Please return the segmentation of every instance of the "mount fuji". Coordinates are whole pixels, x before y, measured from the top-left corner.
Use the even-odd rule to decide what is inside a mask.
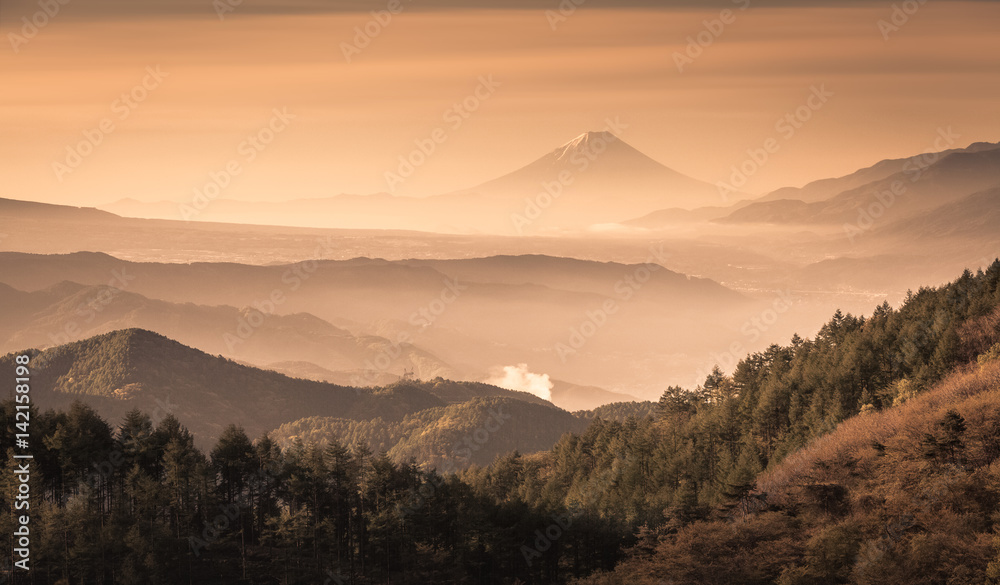
[[[213,201],[195,219],[202,221],[327,228],[401,229],[451,233],[477,233],[509,235],[579,232],[599,224],[611,224],[666,208],[690,209],[718,204],[720,198],[715,186],[684,175],[652,159],[608,131],[585,132],[516,171],[468,189],[422,198],[395,196],[384,193],[369,195],[338,195],[333,197],[261,203],[224,199]],[[179,220],[178,205],[166,202],[146,203],[123,199],[100,208],[124,216]]]
[[[718,204],[721,198],[715,186],[686,176],[654,160],[609,131],[594,131],[584,133],[518,170],[470,189],[451,194],[447,197],[477,196],[495,204],[503,204],[513,217],[512,226],[519,220],[533,231],[585,228],[593,224],[614,223],[657,209],[672,208],[690,209]]]

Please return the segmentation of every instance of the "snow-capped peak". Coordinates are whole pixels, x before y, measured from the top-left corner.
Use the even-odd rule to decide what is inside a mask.
[[[555,153],[558,160],[568,156],[575,152],[586,151],[600,152],[604,150],[611,144],[619,140],[617,136],[608,131],[588,131],[580,135],[556,149]]]

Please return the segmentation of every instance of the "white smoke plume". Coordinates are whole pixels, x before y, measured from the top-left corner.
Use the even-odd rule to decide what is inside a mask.
[[[504,366],[501,373],[497,373],[487,380],[486,383],[512,390],[528,392],[551,402],[551,390],[553,386],[548,374],[537,374],[529,371],[527,364],[522,363],[517,365]]]

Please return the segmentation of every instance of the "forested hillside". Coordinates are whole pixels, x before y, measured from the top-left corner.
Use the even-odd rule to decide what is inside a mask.
[[[976,365],[965,367],[945,379],[932,390],[884,412],[866,411],[759,477],[756,490],[726,514],[723,507],[700,513],[701,519],[691,522],[675,521],[644,533],[627,560],[612,571],[576,581],[577,585],[678,585],[731,584],[823,585],[830,584],[889,585],[935,584],[950,585],[994,584],[1000,581],[1000,438],[1000,351],[995,349]]]
[[[626,420],[630,417],[640,419],[655,415],[657,407],[656,403],[648,401],[642,402],[619,402],[606,404],[592,410],[578,411],[574,413],[580,417],[588,420],[598,418],[606,420],[616,420],[622,422]]]
[[[543,493],[571,492],[603,473],[614,473],[615,481],[594,503],[602,513],[656,526],[666,520],[682,522],[708,513],[714,506],[732,505],[752,490],[758,474],[860,412],[890,408],[926,391],[954,368],[977,358],[1000,340],[1000,261],[976,275],[967,272],[948,286],[914,292],[899,310],[882,305],[868,318],[837,314],[810,340],[795,337],[789,346],[774,346],[741,360],[730,377],[716,370],[696,389],[668,388],[660,399],[657,416],[623,423],[595,422],[580,437],[566,437],[525,474],[547,478],[542,489],[536,481],[525,481],[521,489],[529,500]]]
[[[440,473],[334,440],[307,447],[293,441],[284,449],[265,435],[253,443],[239,427],[224,428],[211,452],[201,453],[173,415],[156,422],[136,411],[111,425],[81,404],[65,412],[33,413],[36,455],[36,583],[355,583],[455,583],[706,584],[939,583],[943,585],[985,584],[1000,579],[1000,559],[994,537],[1000,518],[1000,260],[983,273],[966,273],[946,287],[916,291],[899,310],[883,305],[867,318],[837,313],[815,336],[746,357],[731,376],[715,371],[696,389],[667,388],[652,417],[594,418],[580,434],[565,434],[550,451],[527,455],[512,452],[457,474]],[[11,433],[13,404],[5,402],[0,423]],[[426,411],[442,429],[450,407]],[[488,419],[470,434],[490,433]],[[11,507],[6,485],[2,507]]]
[[[458,404],[427,409],[407,415],[398,421],[381,419],[353,420],[328,417],[311,417],[282,425],[269,436],[284,449],[299,444],[325,447],[333,442],[351,445],[360,444],[375,452],[386,451],[391,460],[402,463],[412,460],[441,469],[455,470],[464,468],[471,464],[488,465],[497,457],[516,449],[527,452],[548,450],[565,432],[580,432],[587,426],[584,420],[551,405],[530,403],[512,398],[489,397],[472,399]]]
[[[199,447],[210,447],[229,421],[242,424],[253,437],[286,423],[314,415],[359,420],[378,418],[388,421],[401,421],[406,415],[479,397],[499,396],[533,403],[550,404],[533,395],[479,383],[441,380],[400,382],[382,387],[358,388],[300,379],[240,364],[221,356],[212,356],[155,333],[140,329],[125,329],[40,351],[25,350],[32,358],[34,400],[43,408],[66,408],[76,399],[90,405],[106,418],[117,421],[128,411],[136,408],[158,418],[172,413],[191,430]],[[0,370],[12,371],[14,353],[0,358]]]
[[[489,397],[490,387],[468,383],[460,384],[439,379],[421,385],[438,397],[466,401],[409,414],[398,421],[377,418],[358,420],[329,417],[310,417],[284,424],[268,435],[283,449],[297,444],[327,446],[331,441],[349,445],[362,444],[374,452],[386,451],[392,461],[402,463],[410,460],[448,470],[464,469],[471,464],[488,465],[497,457],[515,449],[527,453],[547,450],[567,432],[581,433],[594,419],[623,422],[630,418],[643,419],[655,414],[656,406],[653,402],[625,402],[608,404],[593,410],[568,413],[537,397],[512,392],[515,397]],[[477,388],[483,398],[469,392],[469,388]]]
[[[79,402],[66,411],[31,414],[35,440],[31,494],[33,579],[35,583],[332,583],[543,582],[565,574],[559,565],[571,557],[578,574],[614,567],[616,545],[624,535],[589,514],[565,516],[565,522],[585,528],[566,533],[559,551],[542,562],[527,564],[519,548],[553,522],[553,510],[497,493],[497,485],[476,486],[409,464],[395,464],[384,454],[374,454],[362,445],[349,449],[333,441],[324,448],[295,446],[283,451],[265,435],[253,443],[239,426],[227,427],[210,453],[198,451],[189,432],[171,415],[154,424],[149,416],[133,410],[114,428]],[[4,459],[0,527],[8,544],[14,529],[12,449]],[[15,405],[7,400],[0,409],[5,445],[11,445]],[[505,460],[518,461],[515,453]]]

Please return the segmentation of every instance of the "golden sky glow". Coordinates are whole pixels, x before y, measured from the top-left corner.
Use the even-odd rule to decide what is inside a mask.
[[[55,17],[15,53],[7,35],[19,32],[19,15],[5,11],[2,26],[0,114],[0,197],[91,205],[127,198],[182,201],[235,157],[245,164],[223,197],[268,200],[387,191],[385,173],[439,126],[448,138],[396,192],[405,195],[429,195],[471,186],[520,167],[585,130],[600,130],[609,116],[628,125],[621,138],[677,171],[714,183],[729,178],[731,168],[776,133],[775,122],[805,103],[814,85],[834,93],[751,179],[746,189],[758,192],[849,172],[883,158],[910,155],[931,147],[939,128],[950,127],[961,136],[956,146],[1000,139],[1000,37],[996,33],[1000,9],[996,3],[927,2],[885,41],[876,23],[892,15],[891,3],[844,7],[752,7],[736,14],[718,37],[680,73],[673,55],[705,29],[704,20],[719,18],[721,10],[579,9],[553,31],[542,10],[401,12],[348,64],[342,49],[372,17],[367,13],[290,15],[232,14],[220,21],[215,15],[93,20]],[[66,163],[67,152],[108,117],[115,126],[76,168],[58,177],[52,163]],[[275,107],[294,116],[250,162],[240,143],[271,124]],[[457,125],[448,110],[474,93],[483,75],[501,84]],[[129,108],[118,101],[158,67],[167,75],[161,82],[147,80],[146,98]]]

